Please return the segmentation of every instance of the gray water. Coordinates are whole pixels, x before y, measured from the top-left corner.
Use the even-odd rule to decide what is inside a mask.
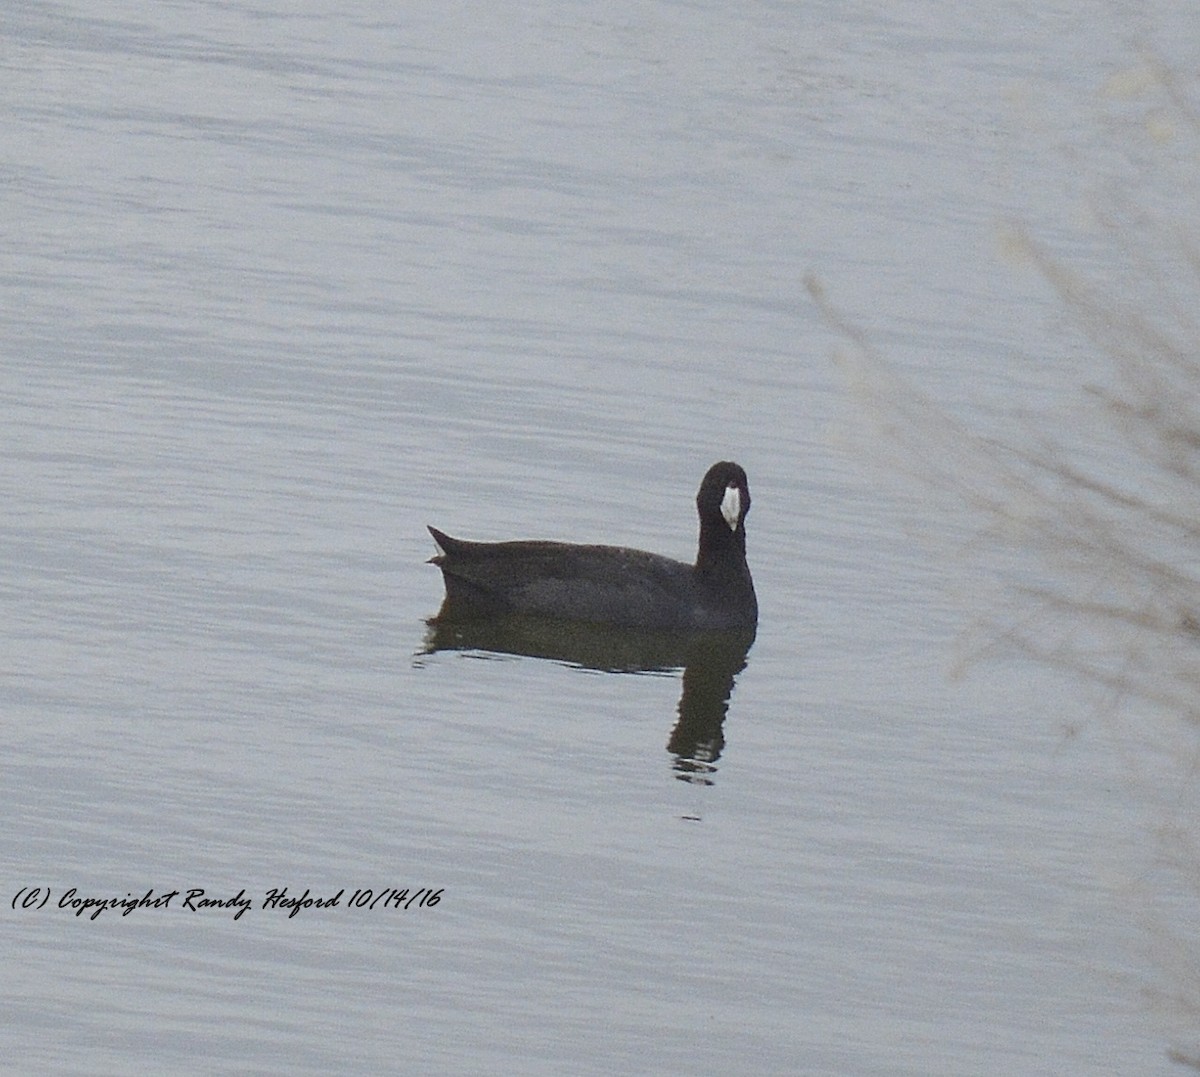
[[[281,1072],[988,1074],[1171,1073],[1164,1024],[1141,990],[1152,978],[1125,883],[1141,838],[1138,801],[1070,683],[1004,663],[956,683],[947,677],[964,615],[911,523],[952,533],[958,522],[891,489],[848,442],[857,417],[831,355],[839,343],[802,287],[810,270],[949,406],[976,415],[1058,404],[1084,381],[1089,358],[1060,333],[1046,287],[1003,259],[996,224],[1018,217],[1088,264],[1101,264],[1077,214],[1097,88],[1129,64],[1138,21],[1072,4],[775,4],[340,5],[335,13],[269,1],[144,3],[11,4],[0,17],[5,102],[0,337],[0,766],[5,794],[3,1056],[15,1072]],[[536,537],[629,544],[689,560],[695,549],[694,491],[707,465],[725,457],[745,465],[755,498],[747,529],[762,618],[714,751],[681,761],[669,748],[681,692],[679,672],[607,673],[481,649],[426,651],[442,589],[425,523],[474,539]],[[159,907],[73,916],[74,897],[177,896]],[[340,899],[336,908],[262,908],[272,889]],[[1190,21],[1168,5],[1152,32],[1186,50]],[[252,907],[185,909],[188,890]],[[405,896],[350,909],[359,889]]]

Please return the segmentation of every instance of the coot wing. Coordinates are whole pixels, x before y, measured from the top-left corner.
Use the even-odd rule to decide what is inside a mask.
[[[694,601],[692,567],[648,552],[619,547],[569,544],[544,541],[478,543],[455,539],[431,527],[431,532],[443,552],[431,561],[442,569],[448,597],[439,618],[490,615],[499,612],[514,612],[606,623],[648,627],[669,627],[689,622]]]

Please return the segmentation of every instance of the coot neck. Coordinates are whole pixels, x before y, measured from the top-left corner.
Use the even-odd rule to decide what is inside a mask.
[[[702,520],[695,568],[698,573],[709,576],[743,576],[748,574],[744,529],[740,522],[737,530],[731,530],[720,516],[715,520]]]

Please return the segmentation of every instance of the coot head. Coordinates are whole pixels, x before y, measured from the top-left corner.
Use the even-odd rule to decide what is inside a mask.
[[[744,520],[750,508],[751,500],[746,473],[737,463],[722,461],[713,465],[704,476],[696,500],[700,523],[700,532],[697,562],[697,569],[744,566],[745,550]]]

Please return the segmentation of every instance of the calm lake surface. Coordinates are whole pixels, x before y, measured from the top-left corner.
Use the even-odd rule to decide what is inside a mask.
[[[14,1072],[512,1073],[1171,1074],[1172,1016],[1147,1000],[1158,974],[1134,886],[1152,819],[1079,686],[1010,660],[949,678],[966,611],[921,533],[967,537],[950,509],[887,483],[888,463],[856,447],[857,409],[831,356],[841,343],[804,291],[807,272],[946,408],[979,423],[1064,407],[1098,370],[1039,277],[1004,258],[997,226],[1018,219],[1087,271],[1104,274],[1104,246],[1081,210],[1089,186],[1125,161],[1098,118],[1104,84],[1134,64],[1140,39],[1194,71],[1200,47],[1185,6],[899,3],[340,5],[335,13],[269,0],[145,3],[12,4],[0,17],[5,100],[0,338],[0,771],[5,789],[3,1055]],[[695,552],[694,492],[708,464],[729,457],[747,468],[755,502],[747,527],[761,621],[714,747],[674,752],[681,673],[612,673],[480,647],[431,650],[427,625],[443,593],[425,524],[471,539],[535,537],[628,544],[689,560]],[[156,907],[72,915],[75,899],[177,896]],[[341,896],[336,908],[262,906],[285,886],[288,898]],[[183,907],[195,889],[250,909]]]

